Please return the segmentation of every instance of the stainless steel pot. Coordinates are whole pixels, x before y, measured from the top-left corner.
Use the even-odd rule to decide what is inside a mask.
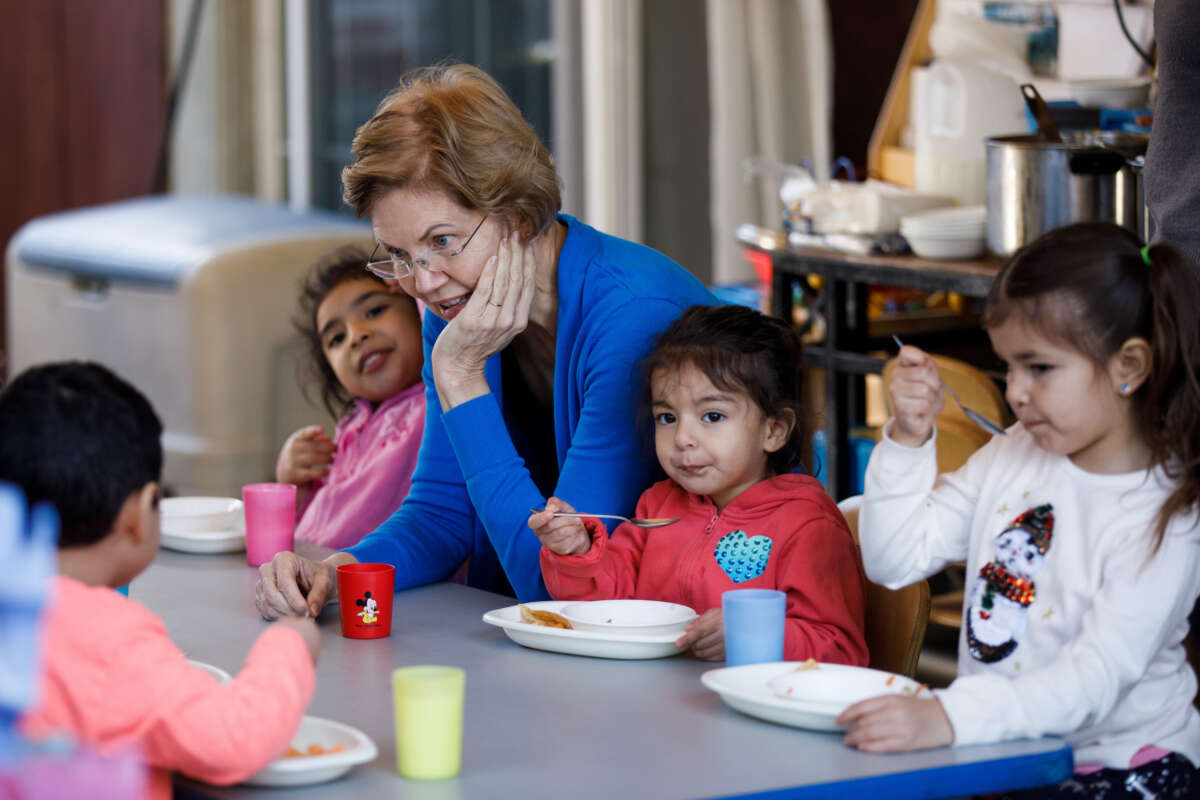
[[[1082,221],[1113,221],[1145,238],[1146,217],[1141,196],[1141,170],[1135,166],[1135,149],[1145,150],[1144,140],[1097,132],[1064,132],[1065,141],[1053,142],[1038,136],[1007,136],[987,139],[987,241],[990,252],[1007,256],[1051,229]]]

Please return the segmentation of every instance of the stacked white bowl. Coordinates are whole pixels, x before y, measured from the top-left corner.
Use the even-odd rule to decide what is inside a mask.
[[[242,501],[236,498],[222,497],[189,496],[164,498],[161,502],[161,527],[164,533],[179,534],[221,532],[228,531],[236,527],[242,510]]]
[[[986,241],[986,206],[979,205],[927,211],[903,217],[900,221],[900,232],[907,241],[916,255],[932,259],[967,259],[981,257],[984,252]]]

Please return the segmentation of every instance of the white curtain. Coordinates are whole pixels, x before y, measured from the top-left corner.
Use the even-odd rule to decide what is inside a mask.
[[[745,157],[760,156],[792,164],[808,158],[816,165],[819,180],[826,178],[832,158],[831,137],[832,101],[832,44],[826,0],[706,0],[711,120],[711,210],[713,245],[713,284],[747,281],[755,277],[733,236],[738,225],[749,222],[778,229],[783,208],[778,198],[778,183],[768,179],[748,180],[741,165]]]
[[[583,173],[586,177],[583,188],[584,213],[590,225],[608,233],[636,241],[642,240],[643,226],[642,192],[643,168],[641,89],[642,77],[641,0],[582,0],[580,9],[582,72],[582,126]]]

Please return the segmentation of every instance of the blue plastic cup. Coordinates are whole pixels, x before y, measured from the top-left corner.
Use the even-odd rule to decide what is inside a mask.
[[[730,667],[758,663],[781,661],[783,657],[784,629],[786,595],[783,591],[760,589],[729,590],[722,594],[722,606],[725,643],[726,665]]]

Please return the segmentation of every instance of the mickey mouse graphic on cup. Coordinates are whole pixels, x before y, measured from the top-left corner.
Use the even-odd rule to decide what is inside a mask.
[[[378,609],[376,600],[371,597],[371,592],[367,590],[362,598],[356,599],[355,604],[363,609],[356,614],[362,619],[363,624],[373,625],[377,623],[379,619],[377,612]]]

